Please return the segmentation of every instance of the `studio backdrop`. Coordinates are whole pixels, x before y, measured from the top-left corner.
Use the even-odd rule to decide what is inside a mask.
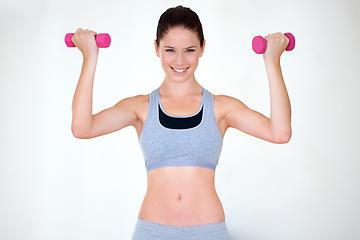
[[[254,36],[280,32],[292,32],[297,40],[293,52],[284,52],[281,59],[282,71],[291,100],[293,137],[288,144],[278,145],[262,141],[235,130],[229,130],[225,136],[223,150],[216,173],[216,189],[224,207],[228,229],[235,240],[360,240],[360,58],[360,2],[353,0],[260,1],[256,0],[181,1],[169,0],[153,1],[95,0],[57,1],[36,0],[2,1],[0,6],[0,240],[65,240],[130,239],[147,186],[146,171],[136,132],[130,127],[108,135],[88,140],[75,139],[71,132],[72,98],[81,71],[82,55],[77,49],[65,47],[65,33],[74,32],[80,27],[111,34],[112,42],[109,48],[101,49],[95,79],[93,109],[95,113],[112,106],[121,99],[140,94],[148,94],[162,83],[164,75],[153,45],[158,18],[167,8],[180,5],[192,8],[201,19],[207,44],[196,73],[198,82],[213,94],[224,94],[238,98],[251,108],[269,116],[270,112],[269,90],[263,58],[252,51],[251,42]]]

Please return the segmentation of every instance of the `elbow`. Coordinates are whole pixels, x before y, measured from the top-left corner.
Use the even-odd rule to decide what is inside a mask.
[[[82,129],[78,127],[76,127],[73,125],[72,124],[71,130],[74,137],[78,139],[87,139],[89,138],[87,132],[88,131],[85,131]]]
[[[91,133],[92,121],[86,120],[88,119],[82,120],[84,119],[73,118],[72,121],[71,126],[71,130],[74,137],[80,139],[87,139],[92,138]]]
[[[277,144],[285,144],[289,142],[292,136],[291,128],[290,130],[277,135],[274,137],[273,142]]]
[[[290,136],[285,136],[281,138],[277,139],[275,143],[280,144],[285,144],[289,142],[291,138],[291,134]]]

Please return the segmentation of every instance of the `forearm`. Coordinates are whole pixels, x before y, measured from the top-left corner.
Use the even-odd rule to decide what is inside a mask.
[[[77,85],[73,99],[72,110],[73,114],[72,121],[72,128],[73,134],[78,136],[91,127],[92,119],[92,111],[93,91],[94,79],[97,61],[97,56],[92,57],[84,57],[81,74]]]
[[[281,70],[280,62],[280,58],[275,60],[271,60],[265,59],[265,65],[267,74],[269,82],[270,92],[271,109],[270,124],[272,134],[275,142],[286,142],[290,140],[291,134],[291,107],[289,98],[287,90],[284,81]]]

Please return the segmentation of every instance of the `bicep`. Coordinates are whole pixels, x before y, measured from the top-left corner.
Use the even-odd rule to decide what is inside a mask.
[[[92,116],[92,123],[88,134],[88,138],[92,138],[114,132],[123,128],[134,124],[137,119],[136,110],[135,112],[135,107],[130,98],[126,99],[123,99],[112,107],[104,110]]]
[[[227,105],[229,106],[226,116],[225,116],[228,127],[234,128],[252,136],[268,141],[272,142],[272,135],[271,130],[270,119],[262,114],[256,111],[249,108],[243,103],[239,100],[235,99],[231,99]]]

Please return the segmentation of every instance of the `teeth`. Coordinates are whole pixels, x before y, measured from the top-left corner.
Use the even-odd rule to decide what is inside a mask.
[[[172,68],[173,70],[179,73],[181,73],[187,70],[185,69],[178,69]]]

